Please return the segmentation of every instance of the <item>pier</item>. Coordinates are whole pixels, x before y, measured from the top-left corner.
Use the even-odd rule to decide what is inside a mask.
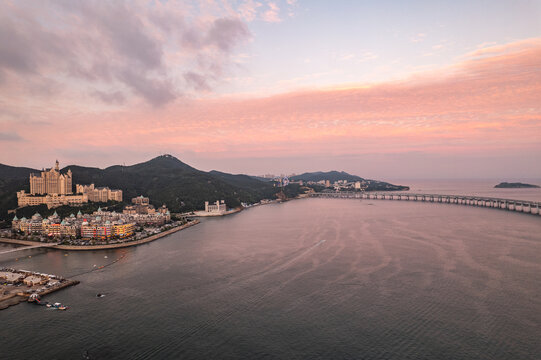
[[[433,203],[452,204],[499,209],[504,210],[537,215],[541,215],[540,209],[541,202],[508,199],[477,196],[454,195],[432,194],[398,193],[393,192],[389,193],[373,192],[375,193],[363,192],[318,192],[311,194],[311,197],[326,198],[357,199],[384,200],[409,201],[429,202]]]
[[[79,281],[67,279],[59,276],[24,270],[19,270],[8,268],[0,268],[0,310],[19,303],[25,301],[31,302],[40,297],[65,288],[71,286],[79,284]]]

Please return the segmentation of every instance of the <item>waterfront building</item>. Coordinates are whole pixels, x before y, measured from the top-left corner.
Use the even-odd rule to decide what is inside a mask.
[[[123,238],[131,236],[135,233],[135,224],[133,223],[127,223],[125,224],[121,222],[118,223],[113,225],[113,233],[114,235],[120,237],[118,238]]]
[[[71,237],[79,237],[80,235],[80,227],[78,227],[76,223],[72,222],[68,222],[64,219],[60,224],[60,236]]]
[[[81,226],[81,237],[84,239],[96,239],[99,237],[100,233],[100,224],[91,224],[87,222],[83,222]]]
[[[25,275],[18,273],[11,272],[7,271],[0,271],[0,279],[4,280],[6,282],[11,284],[15,284],[18,283],[24,279]]]
[[[49,279],[47,278],[49,277],[45,276],[29,275],[31,276],[27,276],[23,281],[25,285],[30,286],[39,285],[47,283]]]
[[[43,219],[39,213],[37,213],[33,215],[30,221],[29,230],[30,233],[41,233],[42,231],[42,223]]]
[[[22,217],[18,224],[18,230],[19,230],[26,234],[30,233],[30,222],[25,218],[27,217]]]
[[[19,229],[19,225],[21,220],[20,221],[16,215],[15,215],[12,221],[12,229],[17,230]]]
[[[62,232],[61,231],[61,224],[59,223],[52,223],[47,219],[45,219],[44,221],[43,219],[41,233],[45,234],[50,237],[56,237],[61,236]]]
[[[161,226],[171,221],[171,214],[165,205],[152,213],[148,214],[130,214],[105,211],[100,208],[92,214],[83,214],[79,211],[76,217],[73,213],[68,217],[61,219],[56,212],[44,220],[41,215],[37,213],[30,219],[23,218],[19,219],[15,216],[12,222],[12,229],[15,231],[23,231],[26,235],[33,234],[40,234],[45,236],[59,238],[66,237],[103,240],[107,240],[113,238],[125,238],[134,235],[136,226]]]
[[[171,214],[169,211],[169,210],[165,204],[164,204],[158,209],[158,213],[165,217],[165,222],[167,222],[171,221]]]
[[[209,203],[207,200],[205,203],[205,212],[214,213],[218,213],[225,212],[227,209],[226,205],[224,200],[220,200],[222,201],[217,201],[213,204],[209,204]]]
[[[112,238],[114,236],[121,238],[125,238],[131,236],[135,233],[135,228],[136,224],[132,222],[128,223],[124,223],[123,221],[120,221],[113,223],[108,220],[104,222],[100,222],[92,223],[84,222],[81,226],[81,237],[87,239],[95,239],[104,240]]]

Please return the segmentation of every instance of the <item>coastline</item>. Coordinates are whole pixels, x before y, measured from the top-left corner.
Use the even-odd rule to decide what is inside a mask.
[[[200,223],[200,221],[196,219],[185,224],[163,232],[155,234],[143,239],[124,243],[97,245],[83,245],[79,246],[75,245],[53,245],[47,248],[62,250],[84,251],[122,248],[140,245],[146,243],[150,242]],[[45,244],[43,243],[23,240],[0,238],[0,242],[22,245],[30,245]]]

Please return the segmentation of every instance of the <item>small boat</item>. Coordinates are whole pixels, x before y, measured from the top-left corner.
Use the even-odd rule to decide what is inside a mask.
[[[99,293],[96,295],[98,298],[105,297],[105,294]]]

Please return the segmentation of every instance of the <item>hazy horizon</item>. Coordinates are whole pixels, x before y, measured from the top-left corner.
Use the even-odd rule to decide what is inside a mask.
[[[300,171],[283,171],[251,173],[239,171],[231,171],[226,168],[219,169],[215,168],[206,168],[200,167],[196,164],[184,161],[184,160],[175,156],[179,160],[196,169],[208,172],[214,170],[234,174],[241,174],[255,176],[270,174],[277,175],[289,175],[294,174],[299,175],[303,173],[317,172],[344,171],[352,175],[356,175],[368,179],[390,181],[394,182],[409,181],[422,181],[445,182],[443,181],[466,182],[471,181],[476,182],[480,182],[484,181],[489,182],[497,181],[501,182],[506,181],[532,181],[541,183],[541,177],[453,177],[401,177],[397,176],[381,177],[367,176],[366,174],[353,172],[338,168],[318,169],[317,168]],[[74,163],[64,164],[60,161],[60,166],[61,170],[67,167],[72,166],[94,167],[96,168],[105,169],[109,167],[121,165],[125,166],[129,166],[145,162],[151,160],[149,157],[148,159],[131,163],[113,163],[102,166],[96,166],[80,163]],[[55,164],[53,163],[46,166],[37,166],[14,164],[3,164],[10,166],[31,168],[37,170],[50,168]],[[162,154],[157,156],[168,155],[174,156],[173,154]]]

